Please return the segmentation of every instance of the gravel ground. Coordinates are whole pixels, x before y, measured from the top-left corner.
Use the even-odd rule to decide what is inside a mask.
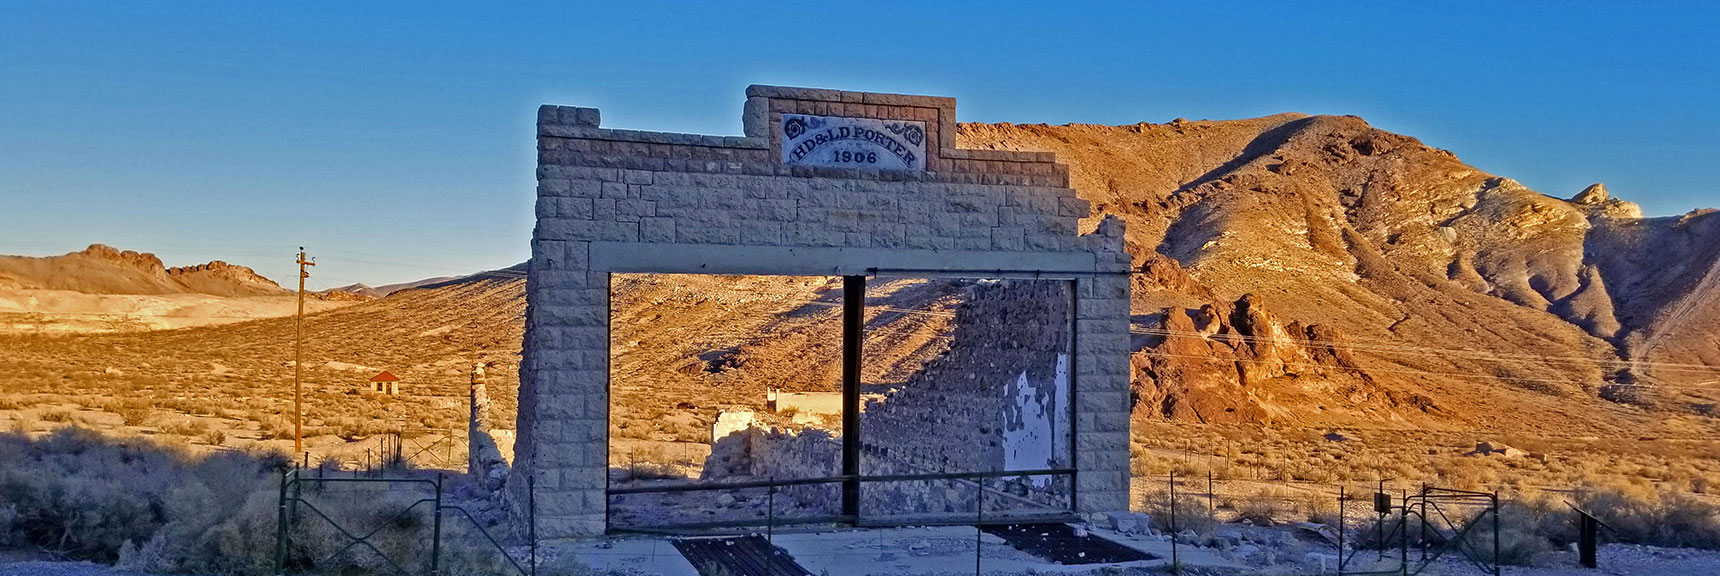
[[[1597,554],[1598,569],[1592,570],[1578,566],[1576,555],[1567,551],[1538,558],[1540,566],[1529,568],[1507,567],[1502,573],[1514,576],[1711,576],[1720,575],[1720,551],[1652,547],[1622,544],[1610,544],[1602,547]]]
[[[0,576],[148,576],[140,573],[118,570],[106,565],[83,562],[27,561],[14,563],[0,563]]]
[[[1541,556],[1536,567],[1505,567],[1502,574],[1512,576],[1720,576],[1720,551],[1664,548],[1619,544],[1602,546],[1598,557],[1599,569],[1591,570],[1579,567],[1574,553],[1564,552]],[[151,576],[144,574],[114,569],[108,566],[84,562],[62,562],[18,559],[0,556],[0,576]],[[1312,567],[1289,564],[1270,568],[1262,567],[1242,570],[1208,567],[1192,567],[1188,574],[1232,575],[1265,574],[1314,574]],[[1460,562],[1445,561],[1422,573],[1431,576],[1481,576],[1480,572]],[[1120,572],[1126,574],[1146,574],[1148,570],[1129,569]],[[1117,573],[1099,568],[1092,573],[1105,574]]]

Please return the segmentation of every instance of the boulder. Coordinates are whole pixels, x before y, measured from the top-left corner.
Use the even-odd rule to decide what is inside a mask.
[[[1473,454],[1479,455],[1492,455],[1508,457],[1515,457],[1524,455],[1523,451],[1499,442],[1485,441],[1478,441]]]
[[[1146,534],[1151,527],[1151,517],[1147,514],[1132,512],[1113,512],[1105,514],[1105,521],[1100,525],[1110,527],[1111,529],[1124,534]]]

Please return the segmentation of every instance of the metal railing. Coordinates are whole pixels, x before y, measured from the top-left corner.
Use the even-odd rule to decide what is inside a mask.
[[[608,529],[619,532],[656,533],[676,533],[680,531],[737,528],[840,523],[863,527],[954,525],[978,525],[986,523],[1018,523],[1026,521],[1066,521],[1079,517],[1071,510],[1039,515],[1012,514],[988,520],[984,518],[984,503],[987,492],[1006,498],[1019,498],[1013,494],[985,487],[983,482],[989,479],[1045,476],[1073,478],[1077,470],[1066,468],[1029,470],[873,475],[839,475],[808,478],[772,479],[735,482],[618,487],[607,488],[606,497],[639,494],[677,493],[767,489],[767,515],[764,519],[722,520],[657,524],[640,527],[615,527],[612,522]],[[967,519],[952,515],[931,518],[917,517],[911,520],[868,519],[865,514],[834,514],[797,517],[786,519],[776,517],[774,499],[777,490],[784,487],[854,483],[865,484],[949,480],[974,483],[977,491],[977,519]],[[1072,509],[1074,499],[1072,490],[1068,500]]]

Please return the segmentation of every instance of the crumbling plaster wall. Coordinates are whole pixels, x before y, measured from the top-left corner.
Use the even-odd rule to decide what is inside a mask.
[[[1121,221],[1107,218],[1091,235],[1077,235],[1077,223],[1090,209],[1069,187],[1067,170],[1049,153],[956,149],[953,99],[753,85],[748,90],[743,116],[746,136],[729,137],[603,129],[596,109],[543,106],[538,116],[538,196],[528,284],[527,326],[522,362],[515,478],[507,484],[517,519],[524,519],[524,474],[535,478],[538,534],[549,538],[601,533],[605,528],[608,409],[608,285],[610,273],[871,275],[875,270],[1056,272],[1076,275],[1076,508],[1084,512],[1127,508],[1129,256],[1123,252]],[[924,171],[895,171],[782,164],[778,132],[783,113],[924,121],[928,142]]]

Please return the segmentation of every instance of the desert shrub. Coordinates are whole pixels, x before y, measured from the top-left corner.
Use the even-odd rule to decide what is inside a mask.
[[[1210,535],[1217,524],[1205,498],[1180,494],[1180,489],[1175,502],[1174,515],[1175,521],[1174,532],[1191,531],[1198,535]],[[1172,521],[1173,515],[1171,500],[1168,492],[1157,492],[1146,495],[1142,507],[1151,516],[1156,527],[1168,531],[1173,531]]]
[[[1300,500],[1298,510],[1307,521],[1330,526],[1338,526],[1342,524],[1342,517],[1339,502],[1335,496],[1317,492],[1303,494]]]
[[[176,419],[160,425],[160,431],[167,434],[171,434],[189,437],[199,437],[206,433],[209,429],[207,424],[200,420],[187,418],[183,419]]]
[[[129,426],[141,426],[149,419],[153,412],[152,406],[144,402],[126,402],[103,408],[120,416],[124,425]]]
[[[1238,521],[1245,521],[1258,525],[1268,526],[1287,520],[1292,509],[1288,500],[1289,494],[1285,489],[1275,486],[1262,489],[1252,496],[1236,499],[1230,505],[1236,510]]]
[[[227,437],[225,432],[219,429],[210,429],[199,438],[210,446],[222,446],[226,441]]]
[[[1537,498],[1520,496],[1501,500],[1499,515],[1499,559],[1503,565],[1530,566],[1536,556],[1554,550],[1558,544],[1573,541],[1575,537],[1574,517],[1563,503]],[[1492,541],[1493,523],[1484,519],[1470,538],[1472,542],[1484,543],[1482,549],[1489,548]]]
[[[264,439],[290,439],[294,437],[295,431],[294,423],[290,420],[279,416],[271,416],[260,422],[259,429],[259,435]]]
[[[115,562],[130,570],[224,575],[264,575],[273,571],[278,506],[278,473],[291,465],[285,455],[223,452],[199,458],[142,439],[108,440],[90,431],[66,428],[36,440],[20,435],[0,435],[0,505],[0,547],[31,546],[72,558]],[[306,489],[305,499],[349,528],[382,527],[370,541],[396,562],[418,563],[426,554],[430,509],[422,504],[396,517],[424,494],[406,491]],[[336,574],[382,573],[389,570],[375,553],[350,551],[326,563],[318,563],[351,542],[306,508],[294,528],[290,561],[296,571]],[[444,540],[442,573],[456,576],[505,573],[502,557],[476,534],[465,534],[456,522]]]
[[[125,540],[143,540],[167,521],[159,505],[168,489],[182,482],[182,474],[176,474],[178,453],[139,441],[109,442],[89,431],[63,428],[35,442],[17,435],[0,435],[0,460],[9,464],[0,468],[0,500],[16,508],[16,516],[9,525],[10,538],[70,557],[112,561]]]
[[[73,416],[71,412],[66,410],[52,410],[46,412],[41,415],[41,420],[56,423],[68,423],[73,420]]]

